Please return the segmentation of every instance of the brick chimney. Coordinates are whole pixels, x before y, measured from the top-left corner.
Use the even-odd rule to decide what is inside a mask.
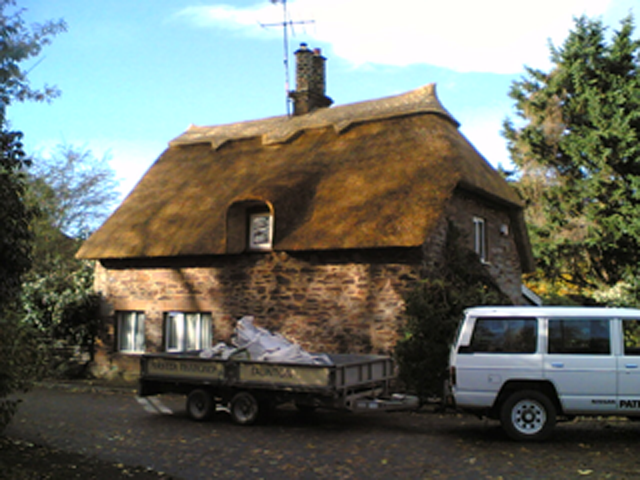
[[[326,58],[321,55],[321,49],[310,50],[303,42],[295,53],[296,57],[296,90],[289,93],[294,103],[294,115],[300,115],[309,113],[319,108],[329,107],[334,101],[325,95],[326,82],[325,79],[325,66]]]

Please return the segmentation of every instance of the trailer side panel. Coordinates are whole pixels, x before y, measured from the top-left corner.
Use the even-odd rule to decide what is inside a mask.
[[[225,377],[225,366],[224,362],[192,358],[194,359],[176,358],[164,357],[150,357],[146,363],[144,374],[147,377],[155,377],[165,379],[173,378],[183,380],[192,380],[222,382]]]
[[[330,388],[330,370],[334,367],[265,363],[239,362],[238,377],[238,383],[249,385],[260,384],[258,385],[265,385],[302,388]]]

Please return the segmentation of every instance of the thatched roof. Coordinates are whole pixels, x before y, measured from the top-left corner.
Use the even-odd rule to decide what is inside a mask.
[[[309,114],[293,117],[284,116],[213,127],[192,127],[172,142],[114,214],[85,243],[78,253],[78,257],[97,259],[161,257],[236,253],[237,247],[228,243],[228,209],[237,201],[260,200],[271,206],[275,218],[274,249],[291,251],[420,246],[443,213],[446,202],[456,188],[469,189],[520,212],[522,205],[514,191],[457,130],[458,123],[439,103],[432,84],[402,95],[371,101],[317,110]]]

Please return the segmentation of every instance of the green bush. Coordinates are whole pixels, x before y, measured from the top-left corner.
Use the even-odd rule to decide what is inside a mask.
[[[44,360],[43,353],[36,333],[33,328],[21,322],[17,315],[9,313],[0,318],[0,362],[0,433],[8,425],[20,401],[15,394],[25,393],[29,388],[33,379],[37,377],[41,370]]]
[[[22,279],[31,266],[31,247],[32,237],[29,224],[33,213],[24,205],[25,177],[23,171],[28,165],[21,143],[22,133],[5,131],[2,116],[4,108],[0,105],[0,293],[0,432],[5,428],[13,415],[18,402],[12,395],[23,391],[27,388],[34,351],[30,329],[23,327],[20,322],[18,303]],[[0,2],[0,13],[4,6]],[[0,14],[0,26],[3,19]]]
[[[93,269],[91,263],[83,263],[75,270],[54,267],[49,274],[35,274],[23,285],[22,300],[24,311],[24,322],[38,332],[43,342],[48,348],[49,365],[53,370],[45,373],[54,376],[65,376],[82,374],[77,367],[77,359],[73,358],[74,349],[65,347],[77,347],[82,351],[88,352],[92,361],[94,342],[99,324],[99,296],[92,291]],[[65,351],[70,358],[59,358]]]
[[[396,347],[395,354],[400,370],[400,380],[423,400],[441,396],[447,372],[449,349],[459,322],[466,308],[477,305],[510,304],[510,300],[497,286],[485,267],[474,252],[461,246],[458,240],[459,234],[450,226],[445,251],[446,264],[425,277],[405,299],[407,320]]]

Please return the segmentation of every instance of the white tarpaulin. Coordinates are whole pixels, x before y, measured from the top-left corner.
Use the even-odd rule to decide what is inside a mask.
[[[273,333],[263,328],[254,326],[254,316],[246,316],[238,320],[232,340],[233,347],[220,343],[210,349],[201,352],[201,357],[212,358],[219,357],[225,359],[232,357],[242,357],[260,361],[285,363],[289,362],[294,363],[326,365],[332,365],[330,358],[324,354],[312,354],[305,351],[298,345],[290,342],[278,333]]]

